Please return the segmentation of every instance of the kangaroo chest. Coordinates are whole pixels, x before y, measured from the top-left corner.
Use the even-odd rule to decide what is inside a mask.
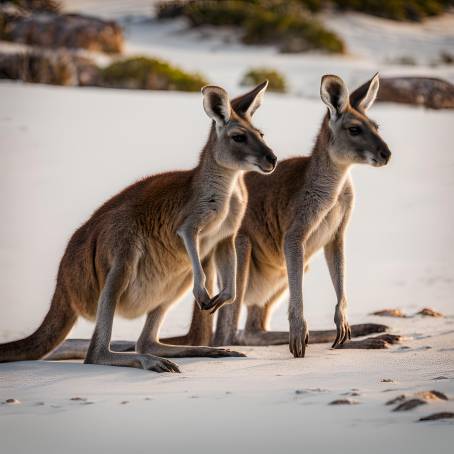
[[[309,260],[317,251],[323,248],[332,240],[339,228],[344,216],[346,207],[339,199],[322,219],[318,225],[306,241],[304,245],[304,250],[305,260]]]
[[[216,213],[213,219],[204,229],[200,235],[200,247],[202,256],[207,255],[219,242],[228,237],[234,235],[239,228],[245,212],[247,200],[244,190],[240,185],[236,185],[228,199],[220,201],[216,207]]]

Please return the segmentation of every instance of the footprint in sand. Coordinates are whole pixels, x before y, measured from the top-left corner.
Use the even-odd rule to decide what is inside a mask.
[[[1,403],[11,405],[17,405],[22,403],[17,399],[13,398],[8,398],[10,399],[7,399],[3,402]]]
[[[439,420],[454,419],[454,413],[450,412],[438,412],[440,413],[435,413],[421,418],[417,421],[434,421]]]
[[[448,400],[448,397],[443,393],[434,389],[429,391],[423,391],[417,392],[411,396],[407,396],[404,394],[399,395],[396,397],[386,402],[385,405],[390,405],[399,404],[392,410],[395,412],[404,411],[408,411],[413,409],[419,406],[427,404],[431,401],[444,400]]]
[[[354,405],[359,404],[359,402],[355,400],[351,399],[339,399],[332,401],[327,405]]]
[[[410,399],[403,402],[393,409],[394,412],[404,411],[408,411],[413,409],[419,406],[427,404],[425,400],[417,398],[413,398],[415,399]]]

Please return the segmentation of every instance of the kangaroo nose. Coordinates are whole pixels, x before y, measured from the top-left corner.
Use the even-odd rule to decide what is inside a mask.
[[[277,157],[273,154],[268,154],[266,155],[266,159],[273,167],[275,166],[277,161]]]
[[[381,150],[380,153],[379,152],[381,158],[387,163],[390,158],[391,154],[389,150],[387,149],[385,150]]]

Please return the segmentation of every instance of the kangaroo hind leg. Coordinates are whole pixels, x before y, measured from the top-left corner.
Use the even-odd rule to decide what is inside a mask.
[[[137,342],[136,348],[139,353],[147,353],[155,355],[174,358],[183,357],[235,357],[246,356],[241,353],[224,349],[211,347],[197,346],[173,345],[161,343],[159,340],[159,332],[161,324],[168,306],[161,305],[149,313],[140,337]]]
[[[110,348],[113,320],[116,306],[122,295],[128,286],[131,272],[128,264],[116,262],[112,267],[108,273],[104,287],[101,292],[98,303],[95,328],[88,350],[85,360],[86,364],[119,366],[139,368],[159,372],[179,372],[178,367],[168,360],[147,354],[127,353],[114,352]]]

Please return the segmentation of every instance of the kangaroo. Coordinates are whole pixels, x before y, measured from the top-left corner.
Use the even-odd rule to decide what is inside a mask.
[[[267,86],[266,81],[231,103],[225,89],[209,85],[202,89],[204,110],[212,122],[208,139],[201,153],[198,165],[192,170],[163,173],[146,178],[128,187],[101,206],[71,238],[59,266],[56,287],[49,311],[38,329],[27,338],[0,345],[0,362],[38,359],[45,356],[63,341],[79,315],[95,321],[95,327],[85,359],[88,364],[134,367],[161,372],[179,372],[178,367],[170,361],[159,357],[212,356],[244,356],[224,349],[163,344],[159,342],[159,331],[166,312],[193,284],[193,294],[200,307],[209,307],[236,299],[236,257],[234,239],[245,211],[248,196],[242,177],[245,171],[273,172],[277,159],[271,149],[265,144],[262,133],[251,124],[251,117],[260,105]],[[114,352],[110,347],[113,318],[116,313],[131,319],[147,313],[145,325],[136,345],[135,352]],[[214,248],[221,291],[211,298],[203,267]]]
[[[219,313],[214,345],[224,345],[233,339],[236,332],[239,307],[244,300],[248,308],[248,319],[245,334],[263,335],[265,341],[272,334],[264,332],[272,306],[288,288],[289,292],[289,348],[294,357],[304,357],[310,334],[303,313],[303,276],[311,257],[319,250],[323,248],[337,299],[334,320],[337,327],[333,347],[344,344],[352,335],[347,316],[347,299],[344,283],[345,266],[344,249],[344,238],[354,203],[354,192],[349,170],[353,164],[367,164],[377,167],[386,165],[391,157],[389,148],[379,135],[377,124],[365,114],[375,100],[379,87],[378,73],[350,95],[342,78],[332,75],[324,75],[321,80],[320,97],[328,108],[310,156],[293,158],[281,162],[266,182],[259,175],[250,175],[245,179],[247,188],[251,195],[246,213],[236,239],[238,260],[237,281],[237,297],[234,304]],[[217,310],[225,302],[211,302],[212,310]],[[266,184],[267,191],[258,190]]]
[[[194,304],[191,326],[187,335],[162,340],[174,344],[209,345],[273,345],[289,343],[289,332],[271,332],[267,330],[272,308],[286,291],[290,287],[289,319],[290,323],[290,350],[297,358],[305,355],[306,342],[315,343],[333,342],[333,348],[385,348],[386,344],[398,342],[398,336],[387,334],[358,341],[344,342],[352,337],[384,332],[388,327],[378,324],[362,324],[349,326],[346,313],[347,300],[344,287],[345,262],[344,257],[344,238],[354,202],[354,192],[348,169],[355,163],[370,164],[377,167],[386,164],[390,158],[390,151],[378,134],[377,125],[365,115],[374,101],[379,87],[379,79],[376,75],[349,96],[344,82],[337,76],[323,76],[321,86],[321,98],[328,108],[311,155],[281,161],[272,175],[264,177],[258,174],[247,174],[245,181],[249,197],[248,206],[236,239],[237,261],[237,295],[234,303],[220,308],[214,339],[212,330],[213,316]],[[311,331],[309,337],[303,314],[302,284],[303,274],[312,255],[323,247],[338,300],[335,317],[337,330]],[[87,346],[87,340],[72,340],[48,359],[61,359],[73,356],[75,347]],[[247,320],[244,331],[237,333],[240,307],[243,302],[247,305]],[[128,351],[134,349],[134,342],[120,341],[113,348]],[[215,268],[211,266],[206,269],[208,282],[215,277]],[[215,311],[222,303],[215,303],[210,310]]]

